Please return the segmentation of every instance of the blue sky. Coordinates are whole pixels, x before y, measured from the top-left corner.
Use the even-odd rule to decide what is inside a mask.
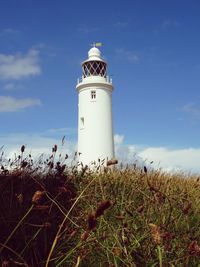
[[[115,88],[113,95],[113,117],[117,156],[124,161],[132,162],[135,154],[147,161],[155,160],[155,168],[159,166],[167,169],[182,168],[188,170],[200,171],[200,55],[199,51],[200,43],[200,2],[196,0],[153,0],[95,1],[12,0],[0,1],[0,146],[3,145],[8,154],[19,148],[24,142],[30,150],[38,153],[42,150],[47,152],[55,142],[59,142],[66,134],[66,148],[63,150],[72,153],[76,146],[77,134],[77,94],[75,89],[77,78],[81,76],[80,62],[87,58],[87,52],[94,41],[100,42],[104,44],[101,50],[109,65],[109,72],[112,77]]]

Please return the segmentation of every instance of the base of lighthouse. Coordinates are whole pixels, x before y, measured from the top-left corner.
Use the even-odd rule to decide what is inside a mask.
[[[83,77],[77,82],[78,100],[78,153],[79,157],[78,160],[80,164],[84,166],[86,165],[90,167],[98,165],[106,165],[108,161],[112,160],[114,156],[113,123],[112,122],[112,95],[113,87],[111,79],[106,74],[106,63],[101,59],[99,50],[94,46],[89,52],[89,59],[83,62]]]

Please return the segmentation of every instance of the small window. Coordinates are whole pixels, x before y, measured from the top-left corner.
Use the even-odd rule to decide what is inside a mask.
[[[96,91],[91,91],[91,99],[96,99]]]
[[[85,127],[84,126],[84,117],[81,117],[80,120],[81,124],[81,128]]]

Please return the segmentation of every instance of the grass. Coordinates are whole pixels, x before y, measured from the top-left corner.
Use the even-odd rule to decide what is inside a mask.
[[[93,173],[85,169],[78,172],[76,167],[70,168],[66,166],[67,155],[64,159],[56,161],[57,146],[53,148],[51,157],[46,160],[39,159],[36,163],[32,161],[31,155],[25,156],[25,147],[22,146],[20,155],[13,161],[6,161],[0,156],[0,227],[1,231],[0,238],[0,260],[1,266],[29,266],[33,267],[68,266],[76,267],[81,266],[103,266],[107,267],[118,266],[158,266],[162,267],[169,266],[200,266],[200,177],[182,174],[169,174],[159,171],[137,168],[136,166],[112,170],[108,168],[103,172]]]

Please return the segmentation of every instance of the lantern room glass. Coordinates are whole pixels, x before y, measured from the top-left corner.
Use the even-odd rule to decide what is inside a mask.
[[[106,77],[107,73],[106,72],[106,63],[101,61],[90,61],[83,63],[82,68],[83,73],[83,77],[94,76],[99,76]]]

